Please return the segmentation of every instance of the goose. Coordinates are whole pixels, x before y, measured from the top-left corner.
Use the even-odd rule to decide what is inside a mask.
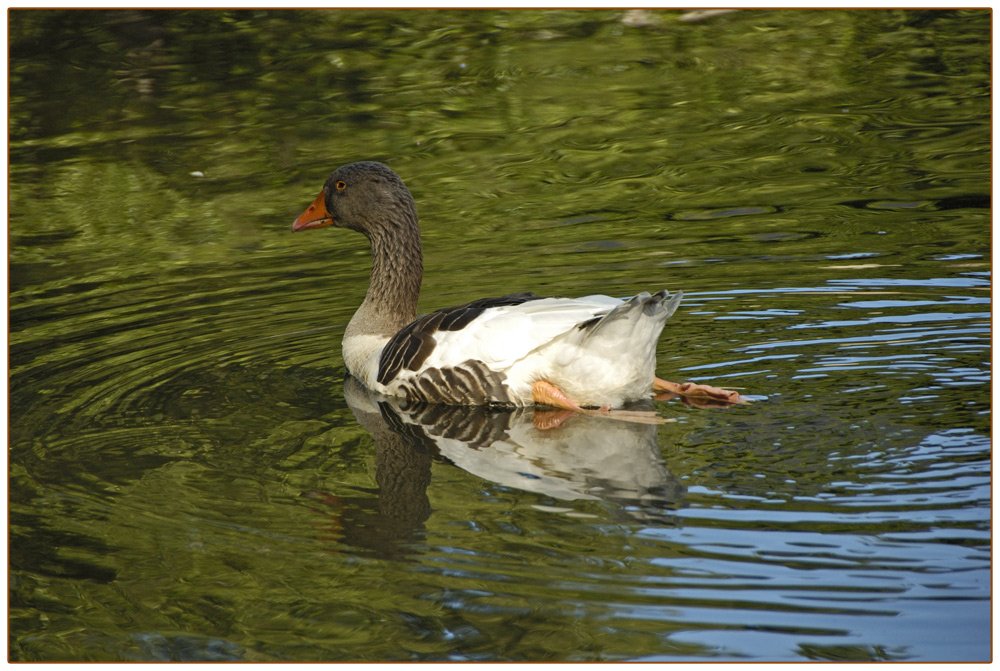
[[[655,376],[655,348],[665,323],[678,307],[683,292],[643,292],[626,300],[596,294],[579,298],[545,297],[526,292],[481,299],[417,316],[417,306],[423,271],[421,240],[415,201],[400,177],[384,163],[364,161],[342,166],[330,175],[318,196],[293,223],[292,232],[331,226],[361,232],[370,242],[372,261],[368,293],[345,329],[342,342],[343,358],[348,372],[369,389],[382,394],[421,402],[461,405],[549,406],[565,410],[609,413],[627,403],[660,394],[721,405],[745,402],[737,392],[694,383],[676,384]]]

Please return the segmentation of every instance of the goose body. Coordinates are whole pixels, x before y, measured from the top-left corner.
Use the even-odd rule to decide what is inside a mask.
[[[465,405],[493,404],[533,405],[533,386],[537,380],[549,380],[580,406],[615,406],[652,395],[656,342],[665,321],[676,307],[680,294],[668,302],[663,291],[655,297],[643,293],[627,302],[601,295],[578,298],[545,298],[524,294],[489,299],[432,313],[416,320],[392,337],[346,336],[342,347],[349,372],[371,389],[384,394],[423,401]]]
[[[343,353],[346,369],[372,391],[413,400],[458,405],[499,404],[521,406],[539,403],[567,408],[612,407],[651,396],[659,381],[655,374],[655,346],[667,319],[674,313],[682,294],[641,293],[627,301],[599,294],[580,298],[541,297],[527,292],[483,299],[416,317],[416,307],[422,276],[422,258],[416,208],[408,189],[392,170],[378,162],[360,162],[341,167],[328,178],[321,193],[293,225],[294,231],[333,225],[359,231],[369,238],[373,256],[370,286],[365,298],[344,332]],[[735,393],[716,390],[728,398]]]

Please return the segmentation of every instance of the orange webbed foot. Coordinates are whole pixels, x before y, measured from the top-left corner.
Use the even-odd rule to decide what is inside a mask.
[[[722,389],[717,387],[689,382],[679,384],[658,378],[654,378],[653,388],[655,400],[668,400],[679,396],[687,404],[699,407],[727,407],[737,404],[748,404],[749,400],[741,396],[737,391]]]
[[[581,407],[571,400],[556,386],[544,380],[538,380],[533,384],[532,391],[532,398],[535,403],[568,410],[583,411]]]

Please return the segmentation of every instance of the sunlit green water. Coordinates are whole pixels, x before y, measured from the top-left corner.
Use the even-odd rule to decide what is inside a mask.
[[[687,22],[680,12],[15,12],[11,14],[10,235],[10,658],[20,660],[982,660],[990,657],[990,252],[989,13],[985,11],[747,11]],[[367,287],[367,252],[359,235],[328,230],[291,235],[289,226],[337,165],[366,158],[388,161],[417,197],[424,231],[426,310],[512,290],[571,295],[683,289],[687,298],[660,341],[662,375],[741,387],[758,402],[722,411],[659,402],[657,412],[678,421],[652,429],[575,421],[552,433],[535,430],[529,415],[430,412],[384,404],[345,383],[339,336]]]

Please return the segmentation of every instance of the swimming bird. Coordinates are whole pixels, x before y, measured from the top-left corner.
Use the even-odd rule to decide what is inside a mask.
[[[596,407],[603,412],[658,393],[705,399],[722,404],[742,402],[738,393],[693,383],[677,384],[655,377],[655,348],[664,325],[679,304],[683,292],[644,292],[626,300],[600,295],[577,298],[545,297],[526,292],[475,300],[417,317],[417,305],[423,274],[421,239],[416,206],[412,195],[399,176],[383,163],[364,161],[343,166],[330,175],[316,199],[293,223],[293,232],[331,226],[362,232],[370,242],[372,262],[368,292],[347,326],[342,342],[344,362],[350,374],[375,392],[417,401],[458,405],[543,405],[575,411]]]

